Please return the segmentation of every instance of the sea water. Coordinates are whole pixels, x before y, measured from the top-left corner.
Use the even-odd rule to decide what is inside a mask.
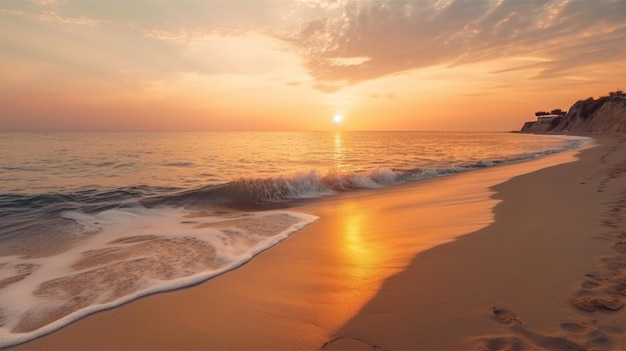
[[[317,219],[312,215],[290,211],[291,204],[319,197],[368,188],[382,188],[408,182],[532,159],[544,155],[582,147],[589,138],[505,133],[366,132],[222,132],[218,133],[0,133],[0,347],[17,344],[55,330],[87,314],[113,307],[145,295],[195,284],[233,269]]]

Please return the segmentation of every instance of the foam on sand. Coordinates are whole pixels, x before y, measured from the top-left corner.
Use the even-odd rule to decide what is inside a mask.
[[[63,212],[62,217],[75,222],[92,235],[69,250],[53,256],[28,258],[15,256],[0,257],[0,347],[17,344],[53,331],[77,319],[100,310],[111,308],[145,295],[174,289],[197,283],[237,267],[251,259],[255,255],[285,239],[288,235],[315,221],[317,217],[305,214],[285,211],[239,212],[215,214],[190,212],[171,208],[150,209],[138,205],[105,211],[94,215],[73,211]]]

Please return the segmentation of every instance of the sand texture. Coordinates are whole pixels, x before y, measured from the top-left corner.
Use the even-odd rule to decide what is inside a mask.
[[[626,223],[626,145],[622,136],[597,135],[598,143],[578,154],[569,152],[519,164],[503,166],[379,190],[357,192],[313,201],[292,210],[317,215],[320,219],[238,269],[192,287],[142,298],[114,309],[94,314],[50,334],[19,346],[15,350],[401,350],[626,350]],[[84,265],[102,256],[85,257]]]
[[[496,197],[504,200],[495,209],[495,222],[484,229],[418,255],[407,270],[387,280],[375,298],[368,302],[358,315],[340,329],[336,334],[362,340],[388,350],[626,350],[624,333],[626,315],[619,312],[624,306],[623,291],[626,257],[620,251],[626,225],[623,216],[626,212],[626,179],[620,178],[625,170],[626,147],[623,137],[601,137],[601,146],[583,151],[579,162],[560,165],[515,178],[494,188],[497,192]]]

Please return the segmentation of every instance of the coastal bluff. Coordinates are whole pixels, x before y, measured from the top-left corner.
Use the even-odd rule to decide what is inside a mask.
[[[597,99],[590,98],[579,101],[572,105],[565,115],[557,116],[545,116],[539,117],[537,121],[526,122],[522,127],[521,132],[532,133],[544,133],[551,132],[558,133],[571,132],[578,133],[601,132],[626,132],[626,95],[619,91],[608,96],[604,96]]]

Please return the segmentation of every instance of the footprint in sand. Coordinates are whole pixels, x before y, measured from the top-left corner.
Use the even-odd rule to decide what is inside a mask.
[[[593,296],[579,296],[570,298],[569,303],[576,308],[582,311],[589,312],[594,312],[599,310],[610,311],[619,311],[624,307],[624,303],[615,298],[611,297]]]
[[[568,336],[555,336],[549,335],[532,330],[523,326],[521,320],[516,314],[509,310],[497,307],[493,307],[491,311],[492,318],[502,325],[507,327],[512,335],[489,337],[483,339],[482,344],[478,345],[477,350],[493,351],[516,350],[542,350],[565,351],[580,351],[589,349],[604,350],[608,350],[613,345],[611,341],[602,331],[595,329],[589,331],[586,326],[575,323],[565,323],[561,324],[561,328],[565,331],[571,333],[576,340],[576,342],[569,339]]]
[[[626,297],[626,282],[622,281],[619,281],[616,283],[607,290],[609,293],[615,295],[615,296],[619,296]]]
[[[495,320],[501,324],[505,325],[520,324],[521,324],[521,322],[514,313],[508,310],[500,308],[494,307],[492,309],[492,315]]]
[[[529,349],[529,345],[525,343],[520,339],[515,337],[496,337],[485,340],[483,345],[481,345],[475,350],[480,351],[521,351]]]

